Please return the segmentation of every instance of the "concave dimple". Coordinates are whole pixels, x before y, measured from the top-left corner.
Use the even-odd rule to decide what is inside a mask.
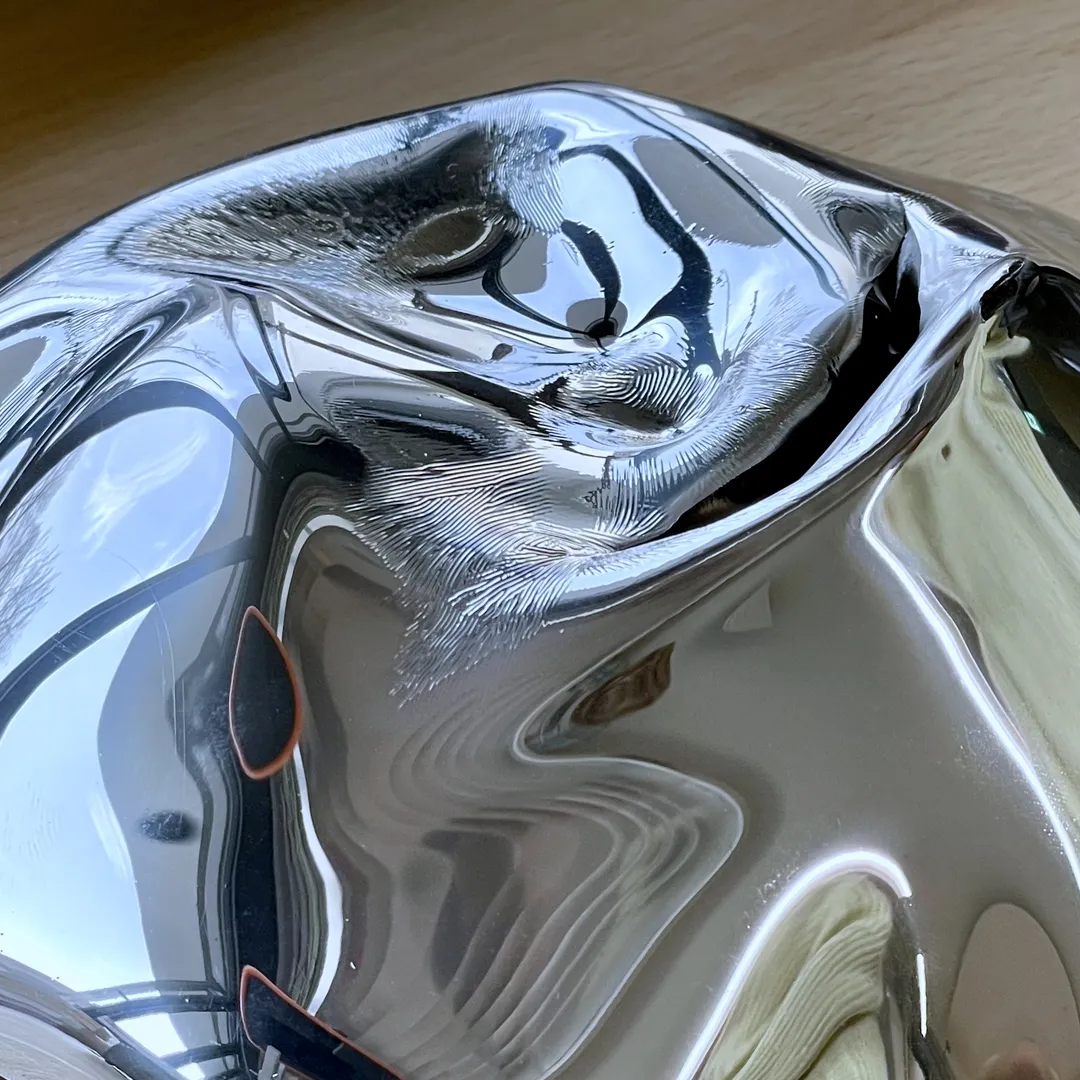
[[[497,245],[505,230],[501,219],[486,213],[479,207],[463,206],[430,215],[413,227],[394,247],[392,257],[399,270],[414,277],[439,276],[463,272],[475,266]]]

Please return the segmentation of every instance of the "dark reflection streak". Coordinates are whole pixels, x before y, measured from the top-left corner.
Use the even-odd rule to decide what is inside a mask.
[[[798,246],[812,261],[817,262],[818,256],[816,251],[807,247],[800,234],[792,232],[787,222],[776,217],[765,210],[756,196],[748,189],[747,182],[740,173],[713,157],[704,153],[691,141],[682,135],[679,140],[681,146],[716,175],[754,211],[780,230],[787,239]],[[641,110],[631,108],[616,99],[609,98],[606,103],[631,118],[633,124],[640,124],[656,132],[666,141],[672,139],[672,133],[668,125],[657,121]],[[735,125],[728,116],[722,118],[724,129]],[[689,113],[697,112],[697,107],[680,102]],[[708,123],[712,126],[718,126],[715,114],[708,117]],[[761,141],[756,132],[750,142]]]
[[[153,1057],[140,1045],[129,1039],[125,1039],[101,1055],[104,1061],[130,1080],[176,1080],[176,1071]],[[113,1029],[111,1033],[120,1038],[119,1029]]]
[[[220,569],[252,558],[254,546],[250,538],[243,538],[215,550],[197,556],[144,581],[95,606],[60,630],[16,667],[0,684],[0,735],[20,707],[45,680],[68,661],[134,615],[169,595]]]
[[[81,378],[75,377],[65,393],[54,395],[55,406],[47,411],[31,411],[23,422],[10,426],[0,444],[0,454],[6,453],[10,447],[29,436],[34,442],[43,441],[57,430],[84,403],[86,395],[95,387],[101,385],[126,364],[132,361],[153,339],[155,335],[144,325],[128,332],[117,342],[87,360],[86,369]]]
[[[46,442],[75,412],[84,406],[87,396],[95,387],[99,387],[171,329],[178,325],[193,306],[190,300],[180,299],[165,304],[156,312],[128,331],[115,343],[84,360],[82,376],[73,376],[71,384],[64,392],[62,403],[50,413],[32,412],[28,421],[9,428],[0,444],[0,455],[6,453],[12,446],[28,436],[39,445]],[[16,503],[8,496],[0,510],[0,529],[4,526]]]
[[[1080,507],[1080,453],[1073,439],[1058,419],[1038,376],[1038,364],[1051,362],[1035,356],[1004,363],[1002,373],[1022,409],[1035,423],[1031,424],[1034,437],[1051,469],[1061,483],[1063,489],[1075,506]]]
[[[546,318],[517,302],[506,292],[497,274],[492,275],[486,270],[482,284],[489,297],[526,318],[560,331],[560,337],[567,337],[570,333],[569,328]],[[418,290],[414,293],[413,304],[416,309],[431,314],[454,318],[460,317],[460,313],[450,308],[435,302]],[[478,325],[494,330],[506,331],[511,328],[507,324],[481,315],[470,316]]]
[[[162,1061],[167,1065],[173,1068],[180,1068],[186,1065],[209,1061],[239,1054],[239,1045],[217,1044],[210,1044],[193,1047],[163,1056]]]
[[[451,371],[441,372],[435,371],[425,373],[426,380],[433,384],[452,390],[459,394],[474,398],[500,410],[526,427],[535,429],[539,426],[532,413],[528,398],[514,390],[500,386],[464,371]]]
[[[292,662],[279,636],[265,616],[256,606],[250,605],[241,623],[231,676],[228,703],[229,728],[232,745],[242,770],[249,779],[257,781],[268,779],[280,771],[288,761],[299,738],[303,718],[296,675]]]
[[[830,378],[829,388],[824,398],[810,414],[795,424],[772,453],[747,469],[715,493],[735,506],[749,505],[796,481],[827,449],[886,379],[918,338],[921,316],[917,283],[901,269],[901,254],[899,250],[868,292],[863,305],[863,329],[861,339],[853,352]]]
[[[708,363],[718,370],[719,361],[708,316],[712,285],[712,268],[702,248],[671,214],[655,193],[626,159],[611,147],[596,145],[579,147],[563,153],[565,159],[592,154],[606,161],[619,171],[633,190],[644,220],[681,260],[683,271],[674,287],[656,302],[642,321],[647,322],[664,315],[670,315],[678,319],[687,330],[690,363]],[[703,345],[706,355],[703,359],[698,354]]]
[[[434,346],[420,334],[410,332],[406,329],[396,326],[379,327],[379,335],[384,342],[389,342],[408,355],[432,355],[444,360],[453,360],[461,358],[458,349]],[[413,304],[417,309],[439,314],[455,314],[432,303],[418,288],[414,293]],[[500,324],[488,321],[486,325],[497,328]]]
[[[72,312],[64,310],[59,310],[28,317],[4,327],[3,333],[0,337],[0,345],[10,338],[27,332],[46,327],[52,327],[59,323],[71,318]]]
[[[316,1078],[331,1080],[402,1080],[398,1075],[355,1043],[308,1012],[263,973],[249,965],[242,972],[240,988],[240,1017],[244,1034],[253,1045],[264,1050],[271,1045],[276,1046],[289,1067]]]
[[[912,912],[906,903],[898,901],[896,905],[894,929],[884,960],[885,981],[896,1001],[905,1025],[904,1042],[925,1080],[956,1080],[956,1075],[943,1048],[933,1030],[923,1031],[921,1021],[920,991],[917,982],[917,957],[919,952],[914,925],[911,919]],[[885,1040],[887,1046],[891,1049],[891,1040]]]
[[[562,231],[574,244],[580,253],[586,266],[603,289],[605,303],[603,320],[610,320],[614,312],[620,296],[621,281],[617,266],[603,238],[592,229],[579,223],[571,221],[563,221]]]
[[[292,395],[281,372],[281,368],[273,345],[270,340],[265,320],[259,315],[255,304],[247,294],[239,293],[252,309],[252,316],[266,357],[278,380],[276,384],[269,382],[240,350],[245,367],[264,399],[285,402],[292,401]],[[277,417],[277,410],[271,405],[272,410]]]
[[[482,286],[487,294],[494,300],[520,315],[528,319],[561,331],[569,333],[570,329],[565,325],[544,316],[523,303],[513,295],[507,291],[501,279],[499,263],[492,262],[483,275]]]
[[[6,661],[17,637],[29,622],[36,606],[47,601],[55,585],[57,548],[46,541],[43,512],[70,471],[70,462],[63,462],[28,494],[11,514],[0,540],[0,659]]]
[[[243,824],[252,812],[266,814],[265,796],[249,798],[240,776],[230,767],[221,768],[227,737],[222,720],[228,657],[223,645],[238,632],[233,608],[243,592],[243,580],[257,578],[254,558],[232,571],[199,653],[175,683],[181,701],[195,703],[170,714],[178,753],[193,779],[202,802],[202,840],[198,848],[198,871],[196,877],[196,908],[201,927],[212,925],[207,895],[216,879],[217,909],[226,911],[243,891],[242,883],[234,890],[210,873],[211,841],[220,816],[224,816],[220,853],[221,865],[239,866]],[[229,982],[234,977],[238,935],[234,920],[221,921],[220,953],[223,977]],[[199,745],[212,747],[218,779],[230,793],[223,803],[215,796],[207,756],[196,749]],[[209,934],[203,934],[201,947],[205,972],[215,970],[214,951]],[[221,1026],[236,1028],[233,1014],[214,1017],[214,1027],[220,1038],[232,1038],[232,1033],[222,1034]],[[244,812],[240,814],[241,832],[229,828],[230,804],[244,806]],[[267,940],[276,943],[276,935],[266,934]],[[261,535],[257,527],[252,534]]]
[[[490,443],[481,441],[473,436],[471,432],[459,425],[453,425],[426,418],[423,433],[427,440],[457,452],[480,460],[490,447]],[[338,407],[336,418],[346,426],[351,422],[377,423],[379,427],[391,433],[406,436],[415,435],[417,428],[415,421],[379,408],[359,406],[353,417],[351,408]]]

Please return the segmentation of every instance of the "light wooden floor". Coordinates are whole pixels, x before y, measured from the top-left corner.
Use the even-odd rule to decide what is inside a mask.
[[[191,0],[3,0],[0,11],[0,272],[95,214],[184,175],[277,142],[398,110],[547,78],[599,78],[701,103],[847,154],[1005,189],[1080,215],[1080,196],[1075,179],[1080,158],[1080,2],[1073,0],[494,0]]]

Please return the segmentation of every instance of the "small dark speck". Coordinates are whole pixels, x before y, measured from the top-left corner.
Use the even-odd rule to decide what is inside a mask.
[[[941,455],[944,460],[948,460],[951,455],[951,444],[946,443],[941,446]]]
[[[505,343],[496,344],[491,356],[492,360],[500,360],[509,355],[513,351],[511,346]]]
[[[173,810],[163,810],[150,813],[143,817],[139,824],[140,832],[149,839],[167,843],[180,843],[190,840],[196,833],[195,823],[189,815],[181,811]]]

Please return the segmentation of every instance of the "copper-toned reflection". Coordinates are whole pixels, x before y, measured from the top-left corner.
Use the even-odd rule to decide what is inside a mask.
[[[240,993],[240,1013],[245,1036],[260,1050],[276,1049],[283,1064],[315,1080],[401,1080],[398,1076],[355,1045],[305,1011],[260,971],[249,966],[242,971]]]
[[[232,743],[243,771],[250,779],[261,780],[272,776],[285,765],[298,740],[302,723],[302,714],[295,674],[284,646],[267,620],[253,605],[247,609],[240,629],[229,692],[229,724]]]

